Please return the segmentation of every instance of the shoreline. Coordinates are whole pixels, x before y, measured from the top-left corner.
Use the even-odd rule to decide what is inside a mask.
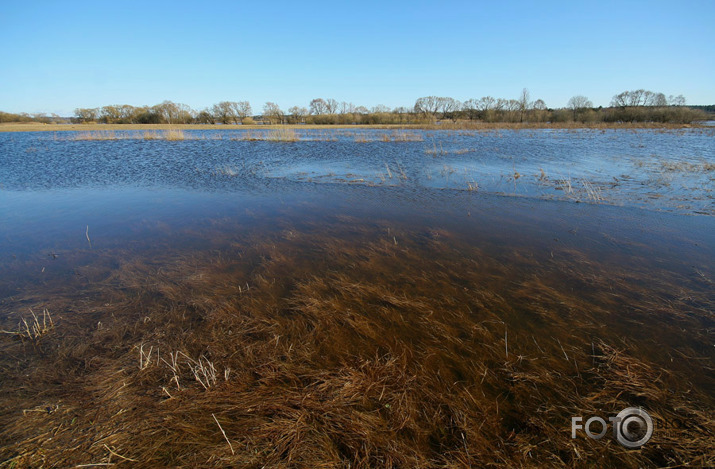
[[[444,122],[440,124],[396,124],[374,125],[368,124],[340,125],[294,124],[274,125],[239,125],[193,124],[60,124],[24,123],[0,123],[0,132],[31,132],[36,131],[51,132],[116,130],[134,131],[151,130],[250,130],[287,128],[292,129],[328,130],[337,129],[382,129],[386,130],[401,129],[426,130],[515,130],[550,129],[557,130],[580,129],[593,130],[616,129],[665,129],[669,130],[693,128],[713,128],[699,123],[687,124],[674,124],[649,122],[626,123],[496,123],[465,121],[461,122]]]

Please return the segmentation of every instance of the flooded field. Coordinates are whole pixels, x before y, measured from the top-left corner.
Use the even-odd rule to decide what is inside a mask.
[[[286,138],[267,131],[185,131],[174,140],[139,133],[0,133],[0,467],[73,467],[81,465],[136,467],[581,467],[654,467],[715,464],[715,276],[714,129],[675,130],[539,130],[468,132],[397,130],[301,130]],[[572,417],[608,419],[628,407],[645,408],[655,424],[651,439],[638,450],[622,446],[609,431],[603,439],[589,439],[582,430],[572,439]]]

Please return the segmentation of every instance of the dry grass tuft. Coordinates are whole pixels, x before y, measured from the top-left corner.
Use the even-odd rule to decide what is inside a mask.
[[[295,130],[286,127],[282,127],[275,130],[270,131],[266,136],[266,140],[270,141],[279,142],[293,142],[301,140],[298,134]]]
[[[398,142],[419,141],[423,141],[425,136],[420,132],[409,131],[399,130],[394,130],[391,136],[392,140]]]
[[[179,129],[170,129],[165,132],[164,137],[166,140],[171,141],[181,141],[185,139],[184,133],[183,130]]]
[[[28,319],[23,317],[20,322],[16,331],[12,331],[0,330],[0,332],[22,339],[26,339],[36,341],[50,332],[54,330],[55,326],[51,316],[47,309],[43,309],[42,317],[41,321],[31,308],[30,310],[32,318],[28,323]]]
[[[75,134],[72,139],[77,141],[92,140],[104,141],[109,140],[117,140],[125,137],[121,137],[113,131],[98,131],[80,132]]]
[[[165,130],[155,130],[140,132],[126,132],[116,133],[114,130],[100,131],[77,132],[68,139],[76,141],[101,141],[124,140],[159,140],[178,141],[185,140],[185,136],[183,130],[179,129],[167,129]]]

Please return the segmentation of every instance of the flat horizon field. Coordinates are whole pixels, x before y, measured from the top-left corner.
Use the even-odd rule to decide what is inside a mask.
[[[46,124],[37,122],[25,123],[0,123],[0,132],[35,132],[39,131],[50,132],[77,131],[134,130],[260,130],[285,128],[298,130],[303,129],[406,129],[452,130],[531,129],[636,129],[640,128],[653,129],[711,128],[712,126],[697,122],[689,124],[678,123],[674,124],[654,122],[641,122],[609,123],[602,122],[592,123],[569,122],[559,123],[535,122],[513,123],[501,122],[463,121],[452,122],[443,120],[440,124],[356,124],[352,125],[330,124],[253,124],[249,125],[237,124],[105,124],[92,123],[72,124]]]

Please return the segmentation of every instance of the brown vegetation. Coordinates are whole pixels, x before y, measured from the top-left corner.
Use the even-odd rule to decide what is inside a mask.
[[[538,254],[520,247],[496,253],[446,230],[406,231],[346,218],[335,226],[284,226],[281,233],[229,234],[230,247],[191,253],[165,246],[149,259],[130,252],[66,252],[61,257],[77,274],[23,292],[3,308],[27,305],[51,308],[57,325],[31,343],[9,336],[0,337],[0,402],[0,458],[2,467],[68,467],[88,463],[129,467],[515,467],[558,466],[638,467],[713,464],[714,398],[703,391],[712,385],[711,342],[701,322],[707,318],[708,298],[691,289],[686,296],[670,294],[684,284],[681,276],[645,268],[607,266],[567,246]],[[639,451],[628,451],[610,440],[570,439],[570,417],[613,414],[630,405],[644,405],[658,423],[678,421],[680,426],[657,430],[651,442]]]
[[[113,130],[97,130],[85,131],[74,134],[68,139],[77,141],[96,140],[159,140],[178,141],[185,140],[185,135],[182,129],[170,128],[162,130],[147,130],[143,132],[116,132]]]
[[[535,123],[531,122],[523,123],[493,123],[477,121],[462,120],[454,122],[443,122],[438,124],[408,125],[340,125],[330,126],[330,130],[335,129],[387,129],[398,130],[402,129],[449,130],[460,130],[539,129],[675,129],[695,127],[699,125],[646,122],[607,122],[589,123],[569,122]],[[190,130],[245,130],[250,131],[267,130],[267,126],[261,125],[223,125],[219,126],[195,124],[178,125],[158,124],[147,125],[135,124],[45,124],[30,122],[26,123],[10,123],[0,124],[0,132],[55,132],[78,131],[82,132],[121,131],[162,131],[171,129]],[[290,124],[282,126],[293,130],[326,129],[323,125]]]
[[[614,96],[610,108],[595,107],[586,96],[574,96],[569,100],[566,108],[549,108],[542,99],[531,100],[529,91],[525,88],[517,99],[506,99],[487,96],[462,102],[450,97],[429,96],[418,98],[412,108],[400,107],[391,109],[383,105],[376,106],[369,110],[365,107],[329,99],[318,98],[311,101],[310,108],[294,106],[285,113],[277,103],[265,102],[262,115],[253,116],[249,101],[223,101],[201,111],[192,110],[188,105],[166,101],[153,106],[109,105],[97,108],[78,108],[70,120],[74,123],[130,124],[168,124],[172,125],[199,124],[214,124],[231,125],[260,123],[266,125],[302,124],[315,125],[430,125],[442,122],[473,121],[492,123],[547,123],[650,122],[684,124],[707,119],[706,106],[687,107],[683,95],[666,98],[664,94],[643,90],[626,91]],[[42,114],[12,114],[0,112],[0,123],[9,122],[67,123],[68,119]]]

